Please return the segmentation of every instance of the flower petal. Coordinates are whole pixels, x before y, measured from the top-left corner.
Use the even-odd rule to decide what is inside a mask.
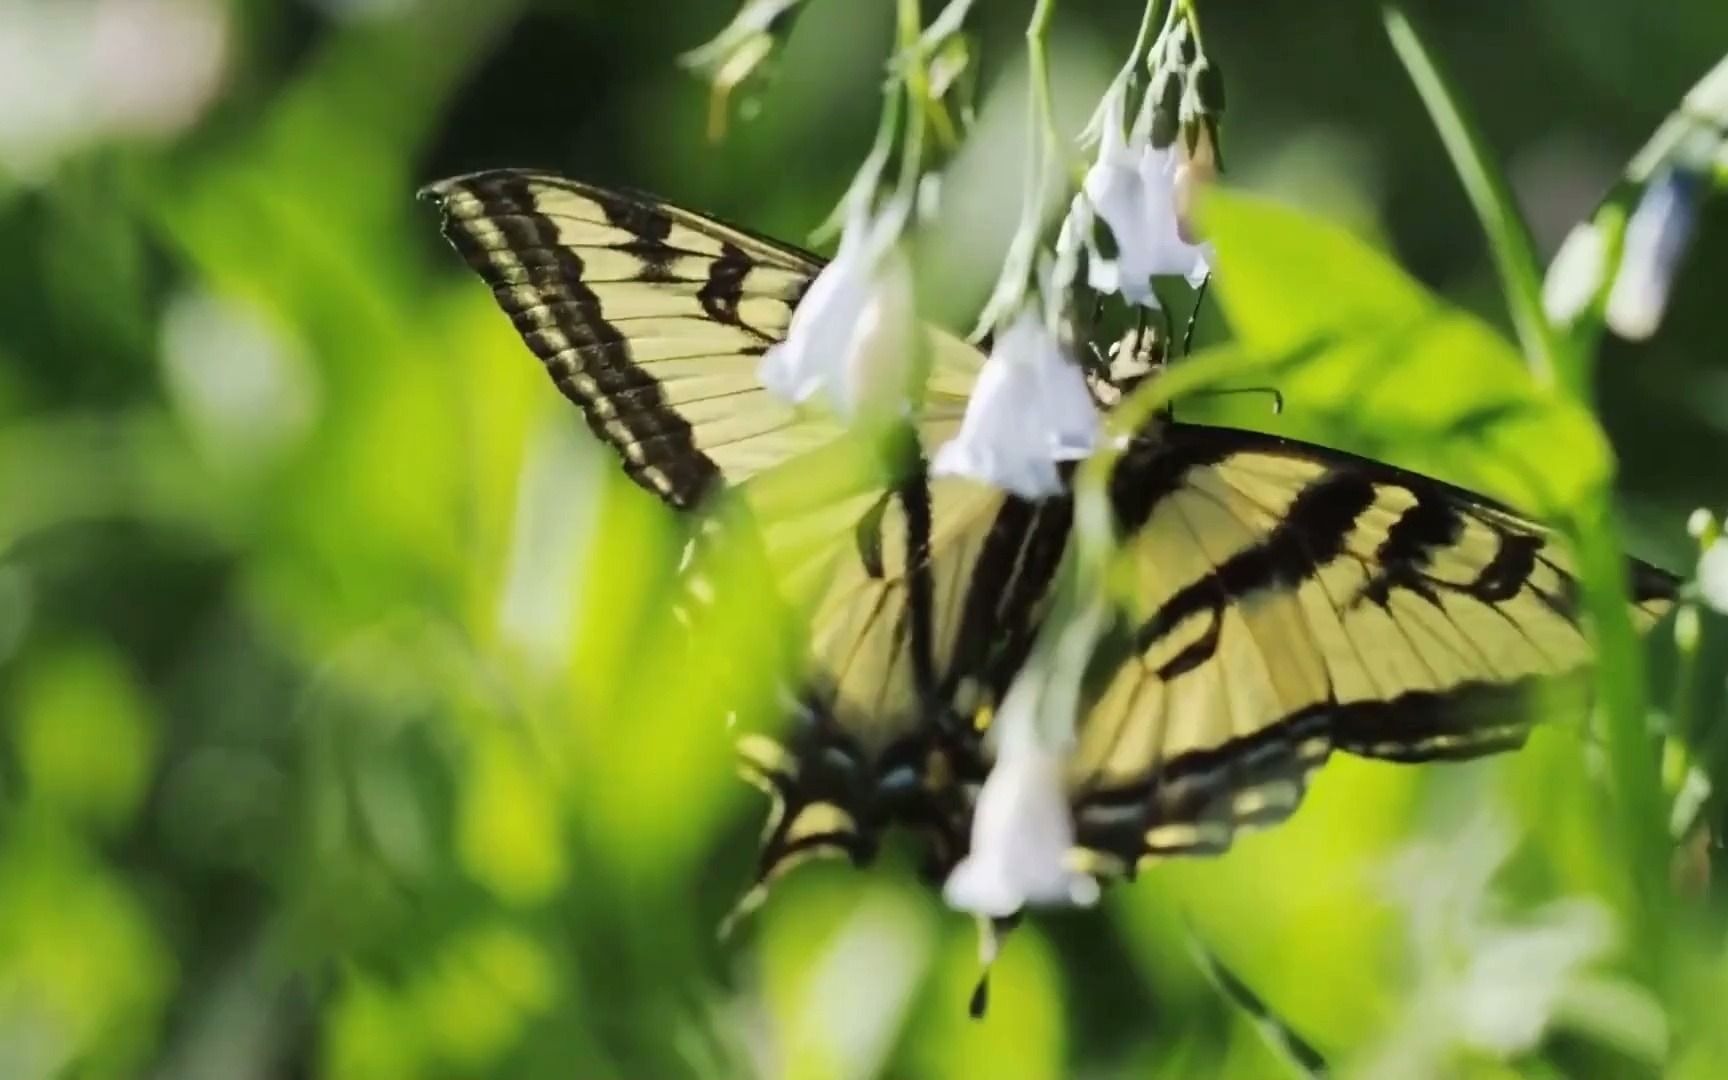
[[[1705,603],[1721,614],[1728,615],[1728,538],[1718,538],[1702,553],[1697,570],[1697,580],[1701,596]]]
[[[1600,228],[1591,220],[1578,224],[1568,233],[1550,264],[1544,279],[1542,296],[1544,309],[1551,323],[1561,327],[1572,323],[1596,295],[1601,283],[1606,264],[1607,250]]]
[[[1626,228],[1624,253],[1607,303],[1606,322],[1622,338],[1642,341],[1655,333],[1665,310],[1673,280],[1694,232],[1704,180],[1686,169],[1670,168],[1648,183]]]
[[[1005,740],[979,794],[973,820],[970,853],[954,868],[944,886],[944,898],[951,908],[993,918],[1006,918],[1028,905],[1090,905],[1098,899],[1098,882],[1068,865],[1074,840],[1071,810],[1063,778],[1063,757],[1040,744],[1029,730],[1034,718],[1028,713],[1038,699],[1034,693],[1013,694],[996,723],[1021,734]]]
[[[1002,332],[979,377],[957,438],[940,448],[932,463],[933,474],[968,476],[1030,500],[1060,493],[1064,487],[1055,462],[1080,459],[1093,452],[1099,437],[1099,419],[1083,375],[1032,309],[1025,310]]]
[[[835,259],[821,271],[793,313],[785,340],[766,351],[757,374],[765,389],[797,405],[822,397],[839,414],[853,420],[866,410],[893,410],[903,407],[914,389],[908,365],[917,358],[914,301],[909,263],[897,240],[906,215],[902,208],[890,207],[873,219],[857,215],[848,223]]]
[[[1584,899],[1552,903],[1527,925],[1496,928],[1483,934],[1457,988],[1460,1034],[1470,1046],[1504,1057],[1524,1052],[1536,1045],[1550,1022],[1567,987],[1613,943],[1612,920],[1599,904]]]
[[[1088,171],[1083,184],[1084,194],[1110,229],[1118,252],[1114,260],[1095,260],[1088,281],[1097,291],[1118,292],[1129,302],[1156,309],[1158,304],[1149,282],[1155,276],[1178,275],[1196,283],[1210,272],[1209,248],[1185,240],[1175,148],[1154,148],[1138,123],[1130,141],[1120,142],[1118,124],[1108,123],[1097,160]],[[1196,159],[1185,174],[1188,189],[1206,181],[1206,162]]]

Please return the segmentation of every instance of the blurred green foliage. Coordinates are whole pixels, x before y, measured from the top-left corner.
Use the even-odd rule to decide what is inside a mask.
[[[475,167],[538,164],[598,182],[642,187],[796,241],[822,218],[869,142],[891,21],[885,7],[812,0],[768,82],[719,146],[706,140],[706,90],[674,64],[733,14],[729,3],[187,0],[221,25],[221,79],[198,111],[174,127],[94,129],[26,159],[0,101],[0,1077],[812,1076],[1272,1076],[1284,1065],[1192,956],[1196,936],[1309,1043],[1360,1063],[1436,1007],[1386,868],[1418,838],[1447,835],[1488,807],[1523,839],[1500,878],[1509,912],[1620,887],[1591,744],[1575,728],[1543,731],[1518,756],[1428,771],[1336,760],[1290,825],[1245,839],[1227,858],[1162,864],[1091,912],[1039,916],[1010,940],[983,1023],[964,1014],[977,964],[972,926],[942,908],[897,847],[868,875],[829,865],[793,874],[729,945],[713,931],[748,880],[759,801],[735,780],[716,702],[775,647],[775,628],[723,609],[705,646],[678,657],[667,589],[679,542],[660,507],[621,479],[411,198],[420,182]],[[1332,332],[1340,354],[1289,372],[1291,409],[1276,421],[1248,401],[1207,403],[1212,415],[1390,457],[1542,504],[1603,476],[1610,459],[1589,417],[1541,409],[1477,442],[1443,440],[1445,426],[1517,381],[1493,267],[1457,180],[1369,4],[1205,4],[1208,40],[1229,78],[1231,181],[1338,219],[1410,270],[1404,279],[1343,233],[1247,203],[1218,219],[1229,269],[1223,308],[1240,343],[1271,354]],[[1646,8],[1605,0],[1522,0],[1516,4],[1413,4],[1505,164],[1545,256],[1728,40],[1728,7],[1702,0]],[[1666,327],[1648,346],[1608,345],[1597,388],[1635,551],[1688,571],[1687,510],[1722,503],[1728,420],[1720,283],[1728,273],[1728,220],[1710,210]],[[1728,1052],[1706,1020],[1728,977],[1709,902],[1676,910],[1690,955],[1647,995],[1615,977],[1644,936],[1633,926],[1539,1051],[1512,1066],[1449,1057],[1443,1075],[1640,1075],[1674,1035],[1673,1075],[1711,1077]],[[923,264],[933,310],[959,324],[982,299],[1013,223],[1022,5],[978,5],[979,152],[954,161],[950,211]],[[1088,111],[1140,13],[1125,3],[1061,4],[1053,55],[1062,116]],[[1359,378],[1395,348],[1358,331],[1351,315],[1390,304],[1431,311],[1435,322],[1368,396]],[[1660,712],[1711,718],[1721,710],[1720,626],[1707,622],[1701,675]],[[115,86],[172,62],[126,37],[108,59]],[[16,0],[0,5],[0,27],[26,27]],[[1442,859],[1420,881],[1464,878]],[[1208,306],[1201,340],[1228,336]]]

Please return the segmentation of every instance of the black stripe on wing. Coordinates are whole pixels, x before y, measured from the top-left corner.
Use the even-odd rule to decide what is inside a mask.
[[[1537,617],[1577,627],[1576,583],[1547,531],[1483,496],[1376,461],[1255,432],[1174,424],[1125,456],[1112,485],[1124,529],[1153,522],[1163,501],[1184,488],[1193,472],[1249,453],[1309,463],[1314,468],[1259,540],[1174,591],[1131,631],[1133,653],[1145,655],[1182,625],[1189,628],[1181,647],[1147,676],[1168,686],[1219,660],[1225,610],[1273,594],[1289,596],[1342,556],[1363,563],[1363,583],[1341,606],[1371,605],[1396,617],[1394,597],[1406,593],[1443,615],[1448,593],[1497,609],[1521,596],[1531,597]],[[1133,781],[1083,786],[1075,801],[1078,844],[1107,857],[1103,867],[1129,873],[1143,856],[1223,851],[1240,827],[1272,825],[1294,813],[1311,774],[1336,750],[1402,762],[1463,759],[1517,747],[1532,723],[1547,715],[1581,713],[1588,700],[1588,673],[1576,667],[1506,679],[1489,670],[1439,689],[1412,689],[1384,698],[1320,701],[1265,720],[1264,727],[1174,754]],[[1671,606],[1677,583],[1670,574],[1629,559],[1634,607],[1646,626]],[[1469,580],[1449,580],[1435,573],[1431,560],[1442,559],[1472,529],[1480,568]],[[1363,539],[1357,529],[1371,509],[1384,514],[1387,505],[1404,506],[1367,554],[1347,548]],[[1239,634],[1231,648],[1265,648]],[[1199,718],[1181,717],[1158,722],[1195,723]],[[1454,551],[1453,567],[1471,562]]]
[[[1531,678],[1514,683],[1471,683],[1440,692],[1414,691],[1389,700],[1313,705],[1254,733],[1172,758],[1139,783],[1087,792],[1075,801],[1076,843],[1111,856],[1129,873],[1143,855],[1222,854],[1241,828],[1266,827],[1285,820],[1297,809],[1311,776],[1336,750],[1403,763],[1465,760],[1522,746],[1532,720],[1531,708],[1544,687],[1552,691],[1556,680]]]
[[[1464,514],[1503,523],[1507,536],[1545,538],[1550,532],[1519,511],[1485,495],[1375,459],[1263,432],[1188,423],[1171,423],[1163,429],[1160,453],[1170,455],[1170,465],[1154,461],[1139,468],[1156,482],[1146,485],[1164,494],[1169,491],[1168,473],[1222,460],[1234,452],[1263,452],[1309,461],[1334,471],[1353,471],[1379,485],[1404,488],[1416,496],[1420,513],[1405,527],[1409,531],[1392,535],[1382,557],[1405,566],[1418,563],[1427,552],[1446,545]],[[1627,563],[1632,603],[1656,618],[1670,606],[1680,582],[1673,574],[1629,556]],[[1542,547],[1540,539],[1533,545],[1527,540],[1510,544],[1501,560],[1484,572],[1480,588],[1501,592],[1528,574],[1535,549]],[[1137,487],[1140,479],[1131,473],[1118,482],[1121,487]]]
[[[678,509],[698,506],[721,483],[722,471],[689,421],[638,354],[644,343],[630,313],[609,312],[601,293],[616,297],[632,286],[666,298],[671,307],[646,319],[660,346],[699,335],[702,320],[729,329],[731,340],[714,348],[731,357],[757,357],[778,339],[778,330],[757,327],[740,312],[747,280],[762,266],[771,296],[789,310],[820,265],[800,252],[648,198],[609,191],[544,174],[499,169],[429,184],[419,195],[441,209],[443,233],[492,289],[496,300],[567,398],[579,406],[593,432],[617,450],[630,477]],[[570,243],[563,230],[594,231],[604,228],[597,242]],[[598,210],[598,220],[590,221],[572,212]],[[604,259],[601,273],[588,263]]]

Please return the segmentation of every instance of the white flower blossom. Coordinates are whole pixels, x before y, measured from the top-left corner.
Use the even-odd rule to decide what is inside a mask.
[[[1598,902],[1575,899],[1555,902],[1536,911],[1528,921],[1518,926],[1485,926],[1477,928],[1470,961],[1457,974],[1452,993],[1461,1035],[1470,1047],[1505,1058],[1532,1049],[1542,1037],[1570,985],[1613,944],[1612,920]]]
[[[1083,675],[1114,610],[1101,588],[1080,586],[1078,606],[1059,608],[1040,634],[1028,662],[1013,682],[988,734],[995,747],[995,761],[977,798],[968,855],[954,868],[943,888],[949,906],[991,919],[1007,918],[1028,905],[1092,905],[1100,894],[1097,881],[1074,866],[1074,824],[1063,772],[1075,742],[1074,719],[1081,707]],[[997,946],[993,935],[986,933],[984,958],[987,968]]]
[[[1700,594],[1705,603],[1721,614],[1728,615],[1728,538],[1718,538],[1702,553],[1697,570],[1697,581]]]
[[[1074,836],[1070,805],[1063,779],[1064,754],[1043,741],[1036,730],[1039,680],[1023,677],[1014,684],[995,723],[1000,738],[996,760],[979,794],[973,817],[970,853],[953,869],[944,886],[944,897],[950,908],[992,918],[1006,918],[1028,905],[1092,905],[1100,892],[1096,880],[1069,865]]]
[[[903,409],[912,390],[910,366],[917,357],[915,307],[910,262],[898,243],[906,209],[892,206],[872,218],[856,213],[846,227],[836,258],[821,271],[793,313],[785,340],[766,351],[758,375],[765,388],[796,405],[822,398],[838,414],[851,420],[863,414]]]
[[[1696,223],[1702,180],[1689,170],[1670,168],[1648,183],[1626,227],[1623,256],[1607,303],[1606,320],[1612,331],[1629,340],[1645,340],[1655,332],[1664,313],[1676,272],[1688,247]]]
[[[1055,463],[1086,458],[1096,446],[1100,435],[1100,419],[1081,370],[1034,309],[1028,306],[1001,332],[982,370],[966,410],[958,437],[938,449],[932,464],[934,474],[968,476],[1029,500],[1061,493],[1064,485]]]
[[[1417,844],[1396,864],[1389,885],[1405,902],[1417,976],[1405,1019],[1359,1075],[1447,1076],[1451,1057],[1461,1048],[1504,1059],[1532,1050],[1573,999],[1588,993],[1632,991],[1589,971],[1613,946],[1612,918],[1598,902],[1581,899],[1558,900],[1513,921],[1501,911],[1491,884],[1513,848],[1513,836],[1498,820],[1484,812],[1448,842]]]
[[[1089,285],[1099,292],[1119,292],[1130,302],[1152,308],[1159,306],[1149,283],[1154,276],[1180,275],[1196,284],[1210,272],[1211,255],[1208,245],[1192,243],[1188,213],[1196,188],[1216,174],[1216,166],[1209,139],[1202,138],[1193,155],[1181,157],[1176,145],[1160,148],[1151,145],[1151,101],[1146,102],[1130,133],[1123,134],[1122,97],[1118,92],[1105,104],[1099,155],[1085,177],[1082,196],[1110,228],[1118,252],[1114,259],[1103,259],[1094,252],[1089,267]],[[1090,217],[1079,213],[1081,232],[1089,233]]]
[[[1592,221],[1584,221],[1573,227],[1565,238],[1550,264],[1544,279],[1542,296],[1544,309],[1549,321],[1558,326],[1570,325],[1597,295],[1606,268],[1607,246],[1600,228]]]

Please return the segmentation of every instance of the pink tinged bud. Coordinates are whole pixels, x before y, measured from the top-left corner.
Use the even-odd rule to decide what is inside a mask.
[[[1545,276],[1542,295],[1544,308],[1550,322],[1558,326],[1570,325],[1598,294],[1606,267],[1606,245],[1600,229],[1594,222],[1586,221],[1577,225],[1569,232],[1552,261]]]
[[[1195,216],[1196,206],[1204,187],[1216,182],[1218,174],[1215,150],[1209,130],[1203,126],[1199,130],[1194,150],[1184,153],[1175,173],[1174,200],[1178,236],[1185,244],[1196,245],[1201,242]]]

